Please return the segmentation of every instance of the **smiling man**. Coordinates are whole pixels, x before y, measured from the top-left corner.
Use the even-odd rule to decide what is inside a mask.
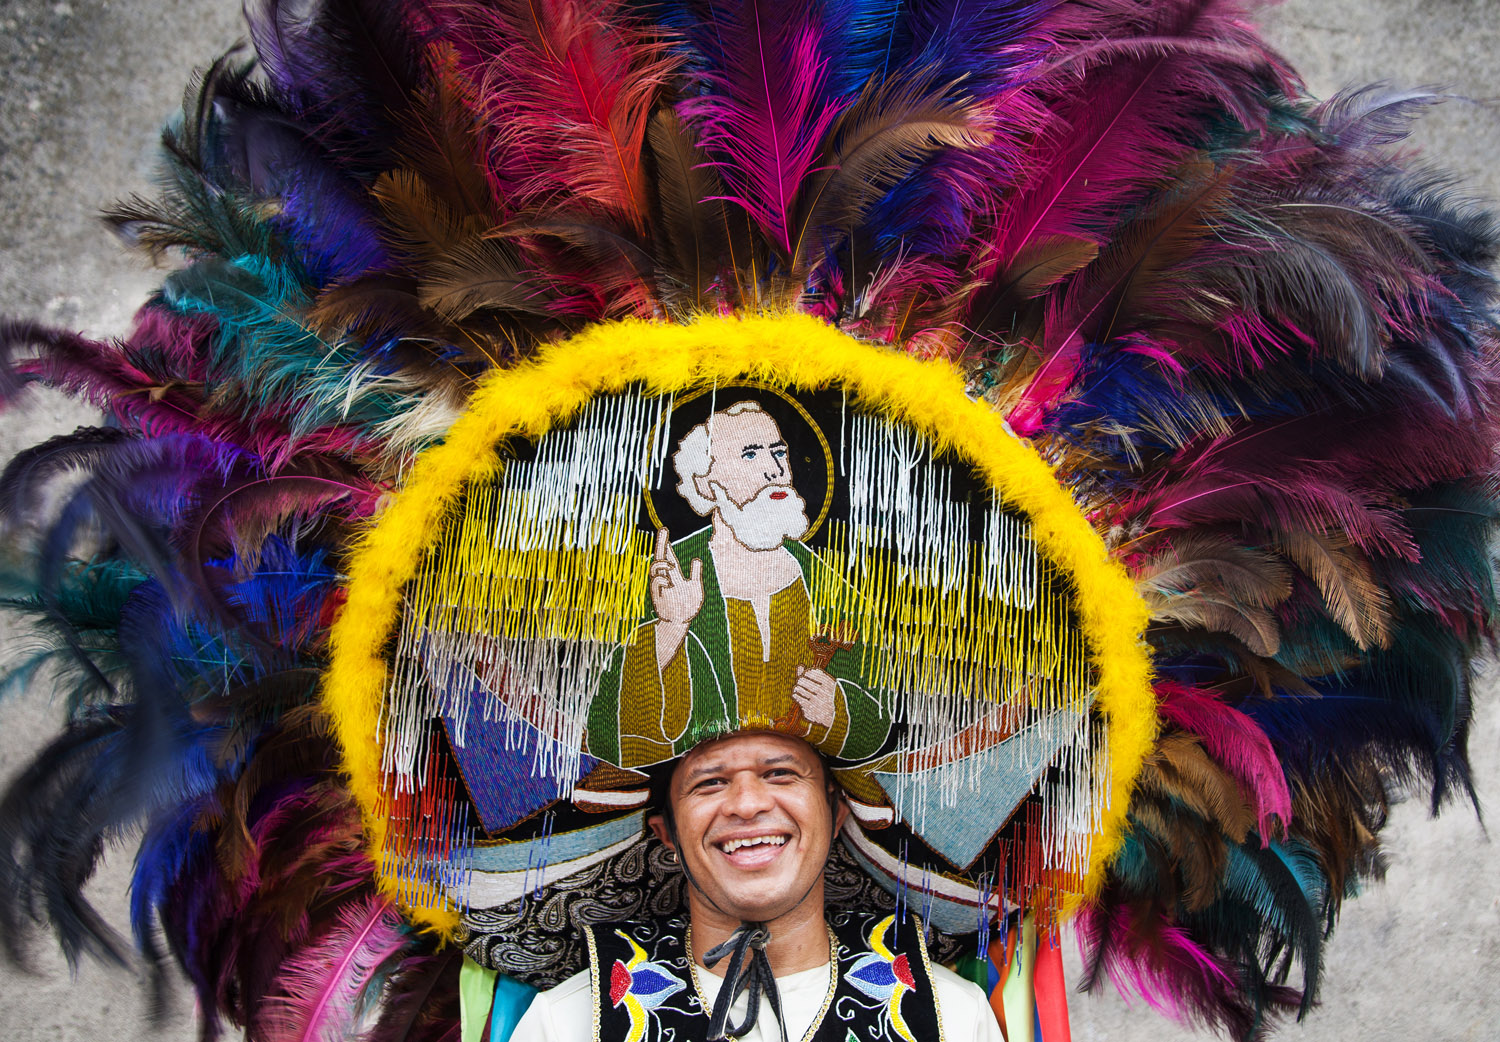
[[[687,881],[687,918],[591,927],[589,969],[536,998],[515,1031],[516,1042],[637,1042],[723,1038],[843,1042],[850,1037],[895,1042],[999,1042],[1001,1032],[980,989],[941,966],[929,965],[917,921],[899,922],[887,912],[826,914],[823,869],[848,811],[817,752],[801,740],[778,733],[753,731],[703,743],[678,760],[659,792],[652,830],[676,854]]]
[[[790,449],[775,419],[756,402],[746,399],[714,413],[682,437],[672,458],[679,494],[694,512],[709,519],[708,525],[674,542],[666,529],[659,530],[649,575],[650,613],[604,673],[589,713],[590,752],[625,767],[642,767],[678,756],[705,738],[737,729],[737,721],[785,717],[789,693],[797,720],[779,723],[845,760],[870,756],[884,743],[892,725],[884,702],[861,677],[861,648],[813,634],[809,625],[814,554],[801,541],[809,527],[805,501],[794,486]]]

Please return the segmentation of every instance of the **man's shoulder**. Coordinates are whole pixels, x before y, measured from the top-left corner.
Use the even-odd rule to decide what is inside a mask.
[[[931,963],[930,973],[946,1040],[952,1042],[1002,1042],[1003,1037],[987,996],[977,984],[941,964]]]
[[[593,1042],[594,1030],[593,994],[590,971],[582,970],[553,987],[534,996],[530,1005],[517,1024],[511,1037],[511,1042]]]

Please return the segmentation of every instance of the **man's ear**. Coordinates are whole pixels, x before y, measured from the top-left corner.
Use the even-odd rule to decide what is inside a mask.
[[[676,851],[676,845],[663,815],[657,814],[648,817],[647,824],[655,836],[670,850]]]
[[[832,834],[835,839],[839,836],[846,820],[852,811],[841,790],[834,795],[833,804],[834,813]]]
[[[713,490],[713,483],[710,482],[707,474],[694,475],[694,485],[695,489],[702,498],[710,502],[717,502]]]

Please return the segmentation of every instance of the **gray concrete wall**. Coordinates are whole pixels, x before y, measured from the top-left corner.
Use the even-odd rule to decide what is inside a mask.
[[[241,32],[236,4],[220,0],[0,0],[0,313],[31,316],[98,334],[117,334],[158,277],[115,245],[92,215],[110,200],[148,187],[158,126],[175,107],[192,70],[235,41]],[[1472,814],[1460,808],[1433,822],[1418,802],[1398,807],[1387,834],[1392,864],[1388,880],[1348,906],[1329,949],[1323,1006],[1304,1023],[1284,1028],[1281,1037],[1306,1042],[1491,1041],[1500,1039],[1500,877],[1495,851]],[[1500,3],[1491,0],[1292,0],[1263,17],[1270,33],[1321,96],[1347,83],[1384,79],[1408,85],[1442,84],[1473,100],[1446,105],[1425,120],[1415,141],[1427,155],[1491,198],[1500,199],[1500,112],[1489,99],[1500,98]],[[12,1042],[131,1038],[148,1034],[143,997],[132,974],[85,965],[73,979],[51,947],[37,945],[32,976],[0,969],[0,1036]],[[1074,1001],[1074,1037],[1081,1042],[1200,1038],[1147,1008],[1108,996]],[[61,712],[43,690],[0,702],[0,781],[18,771],[36,741],[55,727]],[[91,420],[91,412],[59,397],[39,396],[28,408],[0,414],[0,460],[47,435]],[[1473,744],[1481,797],[1500,807],[1500,708],[1493,671],[1482,680]],[[117,857],[103,869],[94,891],[122,925],[128,857]],[[193,1037],[190,1002],[181,991],[160,1038],[173,1041]],[[3,627],[0,647],[12,647],[19,634]]]

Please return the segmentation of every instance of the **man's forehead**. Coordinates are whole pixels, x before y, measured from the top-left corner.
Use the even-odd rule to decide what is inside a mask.
[[[810,767],[821,765],[821,759],[816,751],[804,741],[792,736],[765,732],[732,736],[705,743],[685,754],[675,773],[678,778],[686,779],[725,770],[773,766],[784,764]]]

